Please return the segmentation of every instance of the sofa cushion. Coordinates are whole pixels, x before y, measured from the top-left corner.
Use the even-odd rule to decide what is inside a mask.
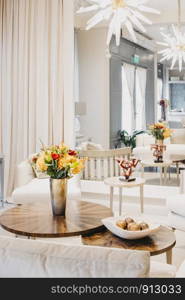
[[[164,157],[167,161],[168,160],[176,161],[185,159],[185,145],[181,144],[167,144],[166,152],[165,150],[164,153]],[[153,151],[151,151],[151,147],[149,145],[147,146],[143,146],[137,147],[133,150],[133,154],[138,158],[142,160],[146,160],[153,159]]]
[[[176,229],[180,230],[185,231],[185,217],[174,213],[172,212],[170,212],[168,216],[168,222],[170,226]]]
[[[168,197],[167,200],[167,205],[170,210],[171,211],[177,214],[185,217],[185,194],[179,194],[177,195]]]
[[[150,266],[150,278],[172,278],[176,277],[176,267],[172,265],[167,264],[154,261],[151,261]]]
[[[26,160],[22,162],[16,167],[15,186],[15,188],[17,188],[23,185],[28,183],[33,179],[35,178],[35,175],[31,166],[29,162],[29,160]]]
[[[135,147],[137,148],[133,149],[133,153],[135,157],[141,160],[153,160],[153,151],[151,150],[151,146],[146,146],[144,147]]]
[[[182,128],[178,129],[173,129],[173,132],[171,138],[171,143],[174,144],[185,144],[185,128]]]
[[[169,157],[167,158],[174,161],[177,160],[181,160],[185,159],[185,144],[171,144],[167,146],[166,155]]]
[[[185,278],[185,260],[181,265],[176,274],[176,277],[179,278]]]
[[[21,204],[30,203],[37,201],[50,201],[50,196],[49,179],[42,179],[34,178],[28,183],[14,190],[12,194],[12,201],[15,203]],[[78,186],[76,178],[74,177],[68,181],[68,198],[74,200],[80,200],[81,198],[81,194],[80,187]]]
[[[154,136],[144,133],[145,134],[141,134],[136,137],[136,143],[137,147],[144,147],[152,145],[150,144],[155,144],[155,140]],[[164,143],[165,145],[170,144],[170,138],[168,138],[164,140]]]
[[[78,151],[83,150],[83,151],[92,150],[103,150],[105,149],[101,146],[103,145],[92,143],[94,142],[84,142],[80,144],[77,148]]]
[[[147,146],[151,144],[154,144],[155,143],[155,139],[152,135],[146,134],[139,134],[141,135],[137,135],[136,138],[136,143],[137,147],[142,147]]]
[[[41,241],[26,240],[20,239],[0,237],[0,277],[11,277],[15,278],[24,277],[39,277],[76,278],[85,277],[94,278],[98,277],[103,278],[107,277],[126,278],[136,277],[140,278],[149,276],[150,260],[150,255],[148,252],[142,251],[127,250],[112,248],[85,246],[64,245],[57,243],[49,243]]]

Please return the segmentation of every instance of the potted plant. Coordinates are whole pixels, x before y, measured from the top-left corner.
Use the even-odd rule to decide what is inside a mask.
[[[118,133],[118,141],[124,144],[125,147],[129,147],[133,150],[136,146],[136,139],[137,135],[139,135],[145,133],[147,133],[143,130],[139,130],[141,131],[135,130],[132,135],[128,135],[130,134],[125,130],[120,131],[122,130],[120,130]]]
[[[32,159],[35,164],[36,169],[41,172],[46,173],[50,178],[50,191],[52,207],[53,215],[56,216],[65,216],[65,212],[67,195],[67,181],[71,178],[76,174],[80,173],[84,166],[85,159],[81,159],[78,157],[78,153],[62,143],[59,145],[52,145],[48,147],[44,146],[39,154],[38,154]]]

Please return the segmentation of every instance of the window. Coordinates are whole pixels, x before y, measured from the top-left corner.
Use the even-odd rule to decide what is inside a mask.
[[[122,130],[126,130],[129,134],[136,130],[146,129],[146,114],[145,109],[146,89],[146,85],[147,69],[133,66],[135,65],[128,64],[124,63],[122,70]]]

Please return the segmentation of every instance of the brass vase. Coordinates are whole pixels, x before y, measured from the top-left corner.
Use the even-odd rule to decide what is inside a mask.
[[[156,144],[162,146],[163,146],[164,142],[164,140],[162,139],[156,139],[155,145]]]
[[[56,216],[65,216],[66,207],[67,195],[67,179],[54,179],[50,178],[50,190],[51,200],[53,215]]]

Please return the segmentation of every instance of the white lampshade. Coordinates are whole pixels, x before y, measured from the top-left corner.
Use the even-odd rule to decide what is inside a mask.
[[[84,102],[75,102],[75,115],[79,116],[86,115],[86,103]]]

